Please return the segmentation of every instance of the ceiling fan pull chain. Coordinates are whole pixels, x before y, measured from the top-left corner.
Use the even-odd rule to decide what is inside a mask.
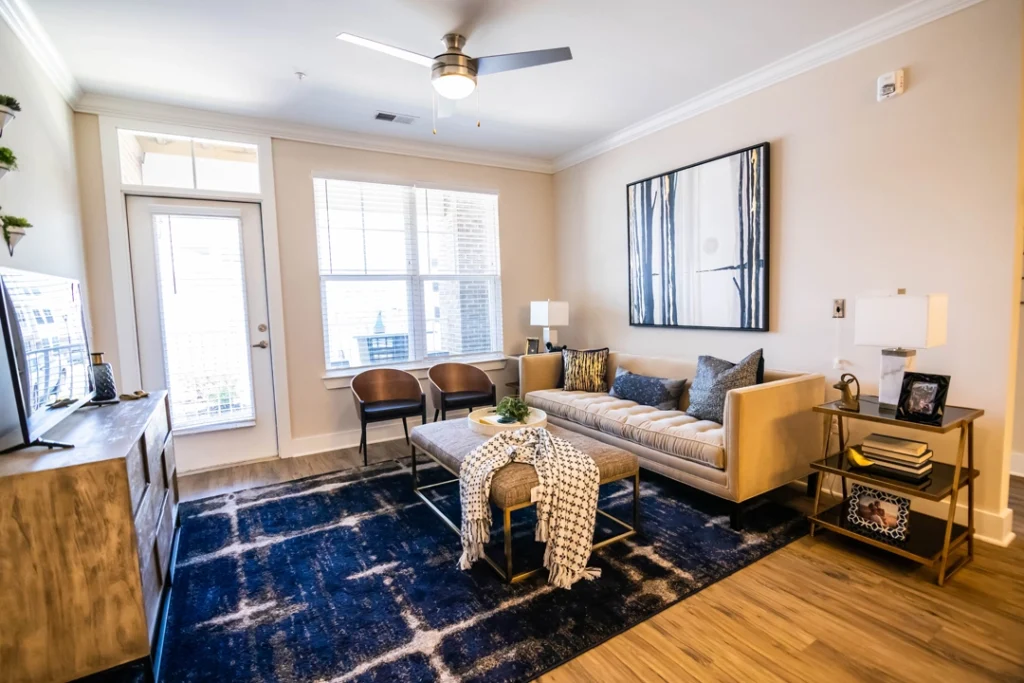
[[[476,88],[477,120],[477,125],[478,129],[481,126],[480,121],[481,117],[480,116],[481,109],[480,102],[480,88],[478,87]]]
[[[437,135],[436,126],[438,103],[438,96],[436,92],[432,92],[432,129],[433,135]]]

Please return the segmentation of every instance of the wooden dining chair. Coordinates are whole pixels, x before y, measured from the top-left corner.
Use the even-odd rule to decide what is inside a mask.
[[[443,363],[432,366],[428,372],[432,401],[435,408],[434,421],[437,421],[439,413],[442,420],[446,419],[448,411],[466,408],[471,410],[475,407],[496,405],[496,387],[484,371],[472,365],[457,363]]]
[[[368,423],[386,421],[401,418],[407,445],[409,442],[407,418],[419,416],[425,425],[427,417],[426,410],[426,398],[417,379],[409,373],[398,369],[381,368],[364,371],[352,378],[351,389],[361,423],[360,450],[364,457],[364,465],[368,464],[366,428]]]

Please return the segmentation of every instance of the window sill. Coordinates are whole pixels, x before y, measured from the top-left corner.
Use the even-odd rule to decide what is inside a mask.
[[[458,362],[472,365],[484,371],[496,371],[505,369],[509,358],[502,352],[460,357],[448,357],[432,361],[426,360],[407,363],[392,364],[375,366],[364,366],[348,369],[327,371],[322,377],[325,388],[329,390],[350,388],[352,378],[364,371],[378,367],[405,370],[421,381],[428,378],[427,372],[431,366],[446,362]]]

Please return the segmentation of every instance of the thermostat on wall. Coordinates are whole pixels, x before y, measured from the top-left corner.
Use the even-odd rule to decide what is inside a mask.
[[[881,102],[886,99],[900,95],[904,92],[905,84],[904,70],[902,69],[882,75],[877,79],[877,101]]]

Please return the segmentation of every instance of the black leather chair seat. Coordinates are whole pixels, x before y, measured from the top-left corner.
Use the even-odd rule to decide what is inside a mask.
[[[417,416],[421,414],[423,404],[421,400],[390,400],[364,404],[364,412],[367,417],[373,421],[393,419],[404,417]]]
[[[450,410],[452,409],[467,408],[473,406],[479,406],[490,405],[492,401],[492,397],[491,392],[464,391],[462,392],[453,392],[445,394],[446,407]]]

